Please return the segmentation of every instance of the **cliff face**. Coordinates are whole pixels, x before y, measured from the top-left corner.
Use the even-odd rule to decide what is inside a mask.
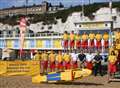
[[[73,30],[75,30],[75,26],[74,23],[76,22],[91,21],[109,21],[113,20],[114,22],[114,28],[120,28],[120,12],[115,8],[112,9],[112,14],[111,16],[110,9],[106,7],[102,8],[101,8],[94,13],[93,12],[94,17],[95,18],[91,19],[88,17],[83,16],[82,17],[81,12],[75,12],[68,16],[68,17],[65,23],[62,22],[61,19],[57,19],[56,18],[57,22],[56,24],[45,24],[42,22],[38,22],[33,24],[32,22],[27,28],[35,32],[35,33],[39,32],[48,31],[52,31],[62,33],[66,30],[69,32]],[[18,27],[20,26],[17,25],[13,26],[7,25],[9,24],[4,24],[0,23],[0,30],[14,30]],[[112,20],[111,18],[112,15]]]

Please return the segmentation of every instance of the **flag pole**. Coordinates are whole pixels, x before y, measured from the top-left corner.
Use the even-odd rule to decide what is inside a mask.
[[[82,0],[82,20],[84,16],[84,0]]]
[[[110,35],[111,43],[111,47],[113,45],[112,32],[113,28],[113,24],[112,13],[112,0],[109,0],[109,2],[110,14],[111,24]]]
[[[25,5],[26,9],[26,18],[27,16],[27,10],[28,4],[28,0],[26,0],[26,7]]]

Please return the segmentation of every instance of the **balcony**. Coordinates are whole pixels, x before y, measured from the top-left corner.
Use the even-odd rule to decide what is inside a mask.
[[[25,36],[25,38],[61,38],[62,36],[62,34],[52,33],[36,33],[38,34],[32,33],[26,33]],[[10,39],[19,38],[20,36],[20,34],[0,34],[0,39],[5,38],[6,39]]]

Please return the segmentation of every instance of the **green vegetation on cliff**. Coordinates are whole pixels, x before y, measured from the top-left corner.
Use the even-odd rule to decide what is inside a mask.
[[[66,22],[68,16],[72,14],[74,12],[79,12],[83,9],[82,8],[81,6],[74,6],[76,7],[71,7],[67,9],[59,11],[55,13],[48,13],[40,14],[32,15],[34,14],[28,15],[27,15],[30,19],[29,18],[30,23],[36,23],[42,21],[43,23],[43,25],[50,24],[57,24],[56,18],[57,19],[62,19],[63,24],[65,22]],[[90,17],[88,18],[92,19],[95,17],[91,14],[97,11],[99,9],[103,7],[109,7],[109,3],[93,3],[95,4],[85,5],[84,8],[84,15]],[[7,16],[4,18],[0,18],[0,22],[4,23],[5,24],[15,25],[18,24],[17,21],[20,17],[22,15],[17,15],[19,16],[13,16],[11,17]],[[120,2],[114,2],[113,4],[113,8],[118,8],[119,11],[120,9]]]

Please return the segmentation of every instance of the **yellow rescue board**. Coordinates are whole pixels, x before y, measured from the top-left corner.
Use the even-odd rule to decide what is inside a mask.
[[[38,75],[32,77],[32,82],[35,83],[50,82],[48,81],[53,82],[66,81],[72,81],[76,79],[82,79],[83,78],[91,75],[92,71],[88,69],[69,69],[71,70],[67,70],[60,72],[59,71],[60,76],[60,80],[58,81],[51,80],[53,81],[48,80],[47,76],[48,78],[48,75],[42,75],[44,76]],[[56,74],[59,72],[51,72],[53,73],[49,73],[47,74],[51,74],[54,73],[52,74]],[[59,76],[56,76],[52,78],[56,78]]]

